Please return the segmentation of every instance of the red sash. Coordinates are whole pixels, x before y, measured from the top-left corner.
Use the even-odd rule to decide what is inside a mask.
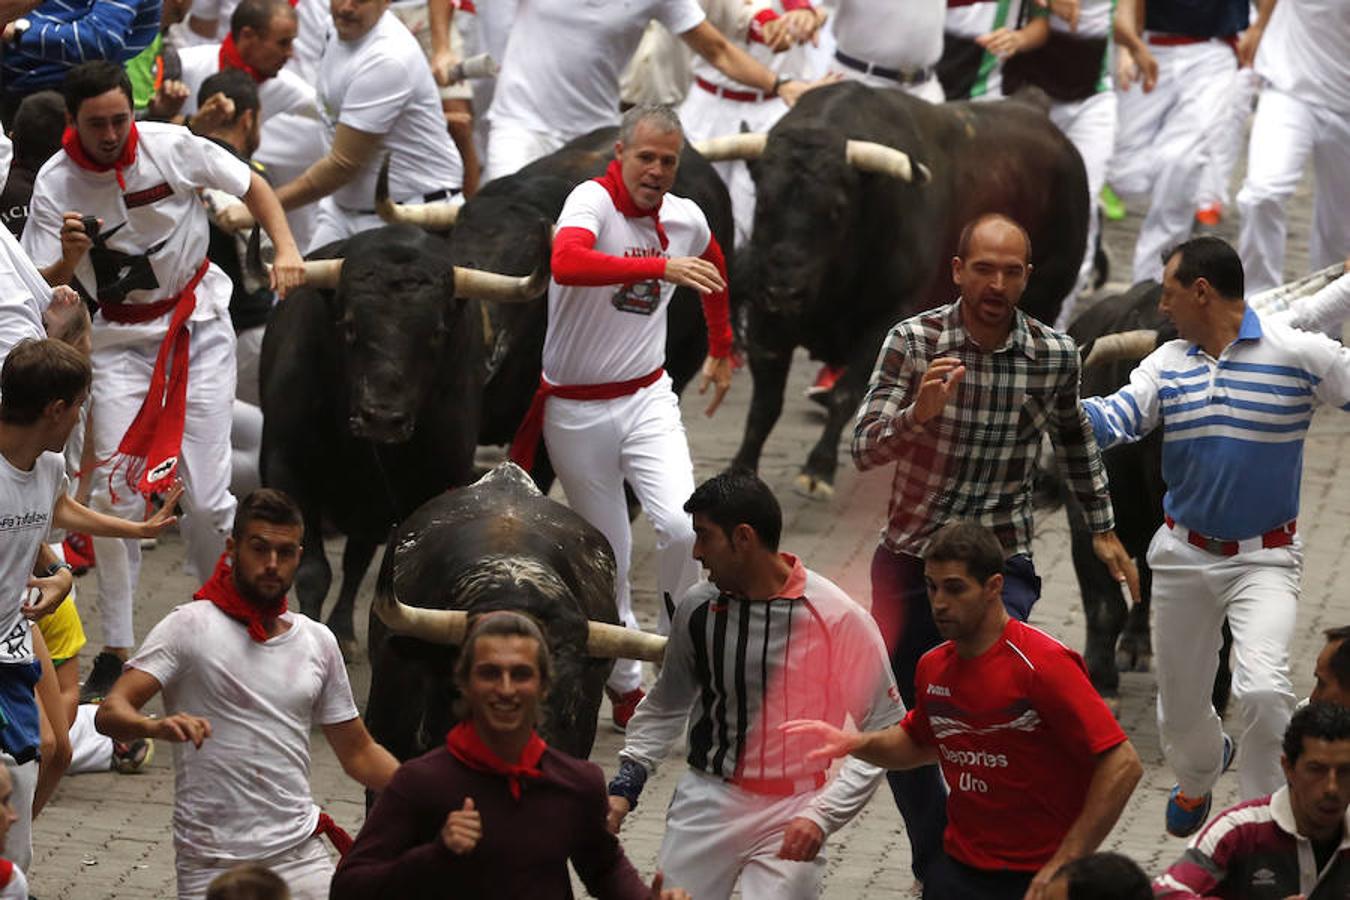
[[[314,835],[328,838],[341,857],[346,856],[354,844],[354,839],[349,833],[335,822],[330,815],[321,811],[319,816]]]
[[[546,399],[552,396],[573,400],[608,400],[630,395],[656,382],[665,373],[662,367],[648,374],[628,381],[586,385],[554,385],[542,378],[530,405],[513,438],[510,449],[510,459],[527,472],[532,468],[543,428]]]
[[[447,735],[447,749],[455,758],[468,767],[477,771],[503,775],[507,780],[512,799],[520,800],[522,778],[538,779],[544,776],[537,766],[548,745],[533,730],[517,764],[512,764],[501,760],[484,742],[471,721],[465,720],[453,727]]]

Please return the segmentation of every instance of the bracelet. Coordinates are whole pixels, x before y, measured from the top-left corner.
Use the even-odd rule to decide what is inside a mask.
[[[51,577],[57,574],[62,568],[73,572],[72,566],[64,561],[58,561],[51,564],[46,571],[46,577]]]
[[[777,97],[782,86],[793,79],[784,75],[779,75],[776,79],[768,95],[771,97]]]
[[[631,760],[623,759],[620,763],[620,768],[618,773],[608,786],[608,795],[623,797],[628,801],[631,809],[636,809],[639,797],[642,791],[648,776],[646,768],[640,764]]]

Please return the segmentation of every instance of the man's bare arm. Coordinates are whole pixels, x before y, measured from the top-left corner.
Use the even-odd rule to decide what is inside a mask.
[[[820,746],[806,754],[807,761],[836,758],[849,755],[871,764],[891,770],[910,769],[936,763],[938,759],[937,747],[921,744],[914,740],[902,726],[898,725],[878,731],[855,733],[846,732],[824,722],[813,720],[795,720],[782,724],[779,728],[788,735],[807,735],[815,738]]]

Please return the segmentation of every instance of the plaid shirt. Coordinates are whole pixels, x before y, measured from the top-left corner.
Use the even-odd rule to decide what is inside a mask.
[[[983,350],[970,338],[961,320],[959,300],[903,321],[892,329],[882,349],[855,427],[851,453],[861,471],[895,461],[896,467],[884,543],[891,551],[921,555],[931,535],[948,521],[973,520],[992,528],[1008,554],[1030,553],[1032,531],[1031,479],[1043,432],[1049,431],[1061,470],[1084,509],[1092,532],[1111,530],[1113,519],[1105,472],[1090,424],[1079,403],[1079,352],[1071,338],[1017,311],[1008,341],[991,353]],[[915,421],[912,405],[927,366],[938,357],[958,357],[966,367],[965,375],[941,414],[922,426]]]

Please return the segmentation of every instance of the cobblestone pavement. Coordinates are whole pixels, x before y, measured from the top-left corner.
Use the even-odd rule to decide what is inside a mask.
[[[36,824],[32,890],[43,899],[158,898],[175,896],[170,822],[172,795],[171,752],[162,745],[152,764],[140,775],[97,774],[68,778]],[[856,473],[844,459],[833,503],[811,502],[793,493],[792,480],[818,432],[822,417],[801,395],[816,367],[802,356],[795,365],[783,417],[767,445],[761,473],[784,502],[786,546],[864,605],[869,603],[868,564],[882,526],[890,472]],[[1336,590],[1348,566],[1342,549],[1350,529],[1350,488],[1334,476],[1350,459],[1350,418],[1324,412],[1317,419],[1307,441],[1300,526],[1307,547],[1302,602],[1292,656],[1296,689],[1306,694],[1322,628],[1350,622],[1350,599]],[[1150,673],[1124,674],[1120,718],[1146,763],[1146,774],[1105,846],[1126,853],[1153,874],[1179,854],[1182,843],[1162,833],[1162,812],[1172,778],[1162,765],[1153,712],[1154,688]],[[828,841],[829,871],[825,893],[828,898],[906,897],[911,887],[908,844],[888,791],[883,787],[858,818]],[[1034,552],[1045,590],[1032,621],[1077,648],[1082,644],[1084,623],[1068,552],[1068,531],[1062,512],[1041,514]],[[749,378],[742,372],[724,409],[712,421],[703,417],[700,399],[691,391],[683,405],[699,478],[724,468],[736,450],[749,397]],[[196,587],[178,570],[182,547],[174,535],[146,555],[135,623],[138,638]],[[650,873],[656,861],[665,805],[681,768],[679,751],[648,785],[645,801],[624,826],[623,841],[639,870]],[[362,790],[344,775],[319,732],[315,732],[312,775],[315,797],[343,825],[355,833],[363,817]],[[634,595],[644,627],[654,627],[656,613],[651,530],[641,519],[635,527]],[[1128,220],[1107,226],[1108,247],[1117,266],[1113,280],[1126,279],[1141,200]],[[1289,275],[1302,273],[1310,207],[1306,183],[1292,207]],[[81,656],[86,672],[100,634],[92,575],[81,580],[82,608],[92,642]],[[622,740],[603,726],[590,757],[612,774]],[[350,665],[353,688],[362,707],[369,682],[369,664],[360,658]],[[1236,800],[1236,776],[1224,775],[1216,792],[1216,810]],[[358,620],[362,631],[372,592],[373,569],[359,597]],[[338,543],[328,543],[336,570]],[[1220,232],[1233,237],[1231,223]]]

